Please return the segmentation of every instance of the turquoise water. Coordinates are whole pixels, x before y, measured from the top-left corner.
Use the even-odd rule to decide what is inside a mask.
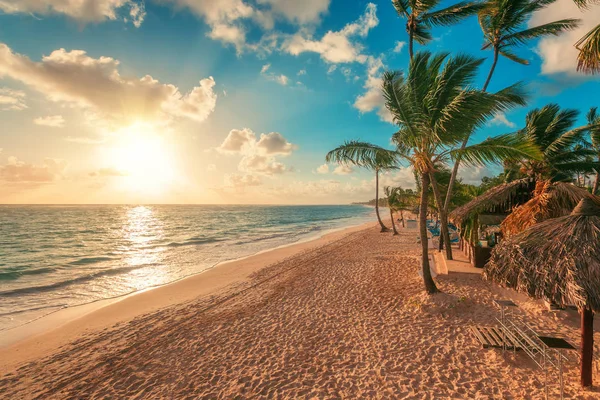
[[[262,251],[317,236],[326,231],[373,220],[374,209],[356,205],[338,206],[108,206],[0,206],[0,331],[23,324],[63,308],[119,296],[168,283],[205,270],[221,262],[246,256]]]

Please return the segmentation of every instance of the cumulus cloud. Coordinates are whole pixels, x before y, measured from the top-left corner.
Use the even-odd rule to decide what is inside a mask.
[[[42,126],[60,128],[64,127],[65,121],[62,115],[54,115],[52,116],[38,117],[33,120],[34,124]]]
[[[380,174],[380,188],[382,189],[386,186],[394,186],[392,187],[400,186],[406,189],[416,189],[416,184],[414,174],[412,167],[402,167],[398,169],[391,171],[387,171]],[[373,185],[374,183],[374,177],[373,179]]]
[[[352,173],[353,171],[352,167],[351,167],[347,165],[339,165],[333,170],[333,174],[340,175],[347,175]]]
[[[8,89],[10,88],[0,88],[0,110],[5,111],[20,111],[26,109],[27,107],[24,101],[26,96],[23,91]]]
[[[122,0],[0,0],[0,10],[8,14],[20,13],[45,15],[58,14],[63,14],[68,17],[83,23],[96,23],[108,20],[115,20],[121,16],[128,17],[136,27],[140,26],[145,16],[144,5],[142,1]]]
[[[279,83],[281,85],[285,86],[289,83],[289,79],[286,75],[280,74],[276,74],[272,72],[269,72],[271,65],[272,64],[265,64],[261,69],[261,75],[263,76],[269,80]]]
[[[320,166],[316,169],[316,172],[319,174],[327,174],[329,171],[329,166],[326,164],[324,164]]]
[[[184,95],[173,84],[163,84],[148,75],[140,79],[124,77],[118,71],[119,61],[110,57],[91,58],[84,50],[67,51],[63,49],[55,50],[49,55],[43,57],[41,62],[34,62],[26,56],[15,53],[5,44],[0,43],[0,78],[7,77],[17,80],[46,95],[50,100],[80,107],[107,118],[123,121],[136,120],[140,118],[151,119],[170,117],[186,117],[200,122],[206,119],[215,108],[217,96],[213,90],[215,83],[212,77],[201,80],[199,87],[195,87],[188,93]]]
[[[48,183],[61,178],[68,164],[63,160],[48,158],[44,159],[43,163],[39,165],[19,161],[16,157],[8,157],[8,163],[4,165],[0,165],[0,180],[16,183]]]
[[[245,173],[256,173],[264,175],[272,175],[284,173],[289,170],[284,164],[276,160],[276,156],[288,156],[298,147],[287,141],[280,133],[274,132],[263,134],[258,138],[252,130],[246,128],[241,130],[235,129],[231,130],[225,139],[217,149],[218,152],[228,154],[239,154],[243,156],[238,165],[238,170]]]
[[[511,128],[515,128],[516,124],[508,120],[505,114],[501,112],[498,112],[494,117],[494,118],[489,121],[489,125],[504,126]]]
[[[403,41],[396,41],[395,44],[395,46],[393,50],[394,53],[401,53],[403,49],[406,45],[407,43]]]
[[[361,113],[370,112],[376,110],[381,120],[386,122],[393,123],[393,117],[389,111],[385,106],[385,99],[381,88],[382,86],[382,80],[381,76],[382,72],[385,67],[381,57],[375,57],[369,56],[367,64],[367,78],[364,85],[365,92],[357,97],[353,105]]]
[[[318,21],[321,15],[327,11],[331,0],[305,0],[301,1],[295,0],[258,0],[258,4],[267,4],[271,6],[271,9],[274,14],[282,16],[289,21],[301,24],[312,23]]]
[[[460,165],[458,173],[458,178],[462,179],[463,183],[475,185],[479,185],[481,183],[481,179],[486,176],[493,176],[497,175],[485,166],[479,166],[475,167],[471,166],[467,167]]]
[[[272,155],[289,155],[298,146],[296,146],[289,142],[279,133],[274,132],[266,134],[261,134],[256,146],[263,154]]]
[[[344,28],[339,31],[329,31],[320,39],[315,39],[305,31],[298,32],[284,41],[282,49],[292,55],[298,55],[305,52],[311,52],[318,53],[325,62],[332,63],[345,63],[358,62],[363,63],[367,61],[367,56],[362,54],[362,45],[352,39],[359,37],[366,37],[369,31],[373,28],[378,25],[379,21],[376,15],[376,4],[369,3],[364,14],[355,22],[347,24]]]
[[[539,54],[542,59],[542,74],[553,74],[562,73],[571,76],[584,76],[576,72],[578,50],[574,47],[575,43],[594,27],[597,25],[600,18],[600,6],[596,5],[592,5],[589,9],[581,10],[570,0],[558,0],[542,10],[535,13],[529,22],[529,26],[531,27],[566,18],[578,18],[582,20],[580,26],[576,29],[564,33],[557,37],[551,36],[540,40],[537,49]]]

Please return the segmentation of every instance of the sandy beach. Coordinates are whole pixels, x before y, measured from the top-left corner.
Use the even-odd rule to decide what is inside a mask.
[[[493,299],[512,299],[518,306],[514,313],[541,333],[565,337],[574,345],[579,345],[579,319],[576,312],[547,312],[542,304],[482,280],[480,274],[452,273],[435,278],[442,293],[431,297],[424,293],[418,271],[420,251],[416,243],[416,231],[401,230],[401,235],[381,234],[374,223],[334,233],[314,241],[275,250],[214,268],[208,272],[131,297],[70,320],[58,328],[3,347],[0,352],[0,397],[9,399],[150,398],[292,398],[539,399],[544,397],[543,373],[523,354],[482,348],[468,329],[473,325],[492,325],[499,314]],[[584,391],[578,385],[577,354],[572,353],[565,374],[567,399],[600,399],[599,389]],[[549,392],[556,398],[558,389],[555,378]],[[596,354],[600,354],[600,334],[596,333]],[[595,361],[596,377],[600,372],[600,364]]]

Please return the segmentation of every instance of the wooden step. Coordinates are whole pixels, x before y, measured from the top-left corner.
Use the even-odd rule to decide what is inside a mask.
[[[515,346],[517,351],[521,348],[519,346],[514,344],[507,335],[503,335],[503,331],[501,327],[479,326],[471,326],[471,330],[478,341],[482,344],[483,348],[504,348],[512,350]]]

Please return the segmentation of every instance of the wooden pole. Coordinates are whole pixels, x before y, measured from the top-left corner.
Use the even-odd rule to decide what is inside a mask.
[[[594,332],[593,323],[593,312],[587,308],[581,311],[581,386],[586,387],[592,386],[593,348],[593,336]]]

